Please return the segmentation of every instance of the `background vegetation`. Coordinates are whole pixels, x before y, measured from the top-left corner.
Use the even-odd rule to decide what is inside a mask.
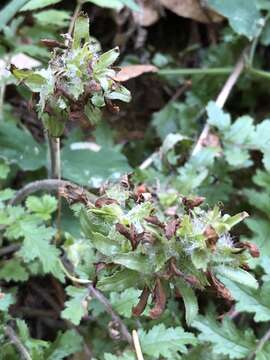
[[[3,4],[0,14],[0,316],[1,359],[98,359],[103,360],[181,359],[185,360],[246,359],[266,360],[270,358],[270,242],[270,151],[269,86],[270,2],[266,0],[77,0],[11,0]]]

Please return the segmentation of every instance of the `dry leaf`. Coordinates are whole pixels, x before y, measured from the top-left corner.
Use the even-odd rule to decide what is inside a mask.
[[[140,298],[139,302],[136,306],[132,308],[132,314],[137,317],[141,315],[145,309],[147,304],[147,303],[150,293],[149,287],[145,286],[140,296]]]
[[[31,69],[37,67],[41,65],[41,62],[25,54],[21,53],[18,54],[14,55],[11,60],[11,64],[12,64],[17,67],[15,68],[22,69]]]
[[[200,0],[160,0],[161,4],[168,9],[180,16],[189,18],[205,23],[218,22],[222,21],[223,18],[219,15],[211,10],[204,8],[200,4]]]
[[[140,2],[140,6],[141,10],[140,12],[133,12],[133,16],[136,23],[142,26],[146,27],[151,25],[155,23],[159,18],[159,14],[158,10],[153,1],[154,0],[144,0]]]
[[[145,73],[154,73],[158,71],[158,70],[155,66],[148,64],[146,65],[131,65],[123,67],[121,69],[113,79],[114,80],[120,82],[124,82],[128,80],[139,76]]]

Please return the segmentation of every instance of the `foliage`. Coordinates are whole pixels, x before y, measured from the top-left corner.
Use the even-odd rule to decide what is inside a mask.
[[[154,2],[127,0],[86,0],[70,2],[62,0],[11,0],[0,12],[0,317],[0,359],[61,359],[136,360],[137,356],[131,340],[137,333],[144,359],[222,360],[237,359],[269,360],[270,356],[269,334],[270,306],[270,255],[269,246],[270,222],[270,123],[267,102],[269,93],[267,63],[270,39],[270,5],[264,0],[209,0],[203,2],[161,0],[157,7]],[[245,68],[231,89],[225,79],[232,73],[241,54]],[[139,68],[143,79],[136,79],[133,65]],[[203,128],[208,131],[201,144],[198,140]],[[220,97],[227,101],[225,111],[220,105]],[[130,80],[122,85],[121,72]],[[153,74],[146,74],[149,61]],[[60,177],[73,183],[59,181]],[[53,174],[59,179],[48,179]],[[178,33],[178,26],[185,30]]]

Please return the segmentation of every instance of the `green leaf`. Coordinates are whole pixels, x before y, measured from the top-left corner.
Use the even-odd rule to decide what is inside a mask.
[[[74,150],[69,146],[65,146],[62,152],[62,160],[63,176],[64,178],[75,182],[81,185],[96,187],[99,187],[105,180],[112,179],[118,179],[122,174],[130,172],[131,168],[129,166],[126,157],[113,148],[103,148],[98,152],[93,152],[89,150]]]
[[[15,77],[15,78],[27,85],[32,92],[40,92],[42,88],[46,83],[46,79],[44,77],[37,73],[30,70],[22,70],[18,69],[14,68],[16,69],[12,69],[12,73]]]
[[[255,218],[255,217],[251,219],[247,219],[245,222],[250,230],[254,233],[252,239],[251,237],[251,241],[255,243],[259,248],[262,254],[266,256],[270,256],[269,237],[270,239],[270,224],[269,220],[266,220],[262,218]]]
[[[23,11],[27,11],[34,10],[56,4],[62,1],[63,0],[31,0],[20,10]]]
[[[89,26],[89,20],[88,16],[80,15],[76,20],[74,28],[73,39],[73,48],[81,48],[84,43],[88,43],[90,41]]]
[[[33,196],[29,196],[26,201],[26,206],[28,210],[34,213],[44,220],[49,220],[51,217],[52,213],[56,211],[57,207],[57,201],[55,197],[46,194],[41,197]]]
[[[149,258],[145,255],[132,252],[127,253],[117,254],[113,256],[112,261],[117,264],[121,265],[129,269],[137,271],[146,274],[151,274],[152,270],[152,266],[149,262]]]
[[[6,179],[10,170],[10,168],[6,162],[2,160],[2,162],[0,159],[0,180]]]
[[[101,279],[97,282],[97,286],[100,290],[105,291],[124,291],[126,288],[135,287],[139,286],[142,281],[143,280],[138,272],[126,269],[124,269],[114,273],[113,275],[105,277]]]
[[[0,279],[2,279],[8,282],[11,281],[26,281],[29,277],[28,273],[27,272],[18,259],[14,258],[15,259],[10,259],[1,264],[0,273]]]
[[[17,164],[22,170],[31,171],[38,169],[46,165],[46,153],[44,145],[39,145],[34,139],[31,134],[18,128],[14,123],[2,122],[0,129],[0,158],[5,158],[8,162]]]
[[[255,337],[253,333],[250,329],[242,331],[237,327],[234,324],[230,319],[225,317],[221,324],[217,322],[211,314],[206,316],[200,316],[193,322],[192,326],[201,332],[198,337],[200,341],[203,341],[212,344],[213,352],[217,354],[226,355],[231,359],[243,359],[247,356],[252,353],[256,346],[256,341]]]
[[[7,312],[9,308],[9,306],[15,303],[16,301],[15,297],[12,294],[8,293],[3,293],[1,290],[0,303],[0,311],[5,312]]]
[[[116,47],[102,54],[99,58],[94,66],[94,72],[97,73],[104,70],[113,64],[119,56],[120,51],[118,47]]]
[[[60,10],[51,9],[49,10],[45,10],[33,15],[33,16],[37,22],[43,26],[52,25],[50,26],[57,27],[67,27],[70,20],[70,13],[66,11]]]
[[[167,358],[175,359],[178,352],[185,353],[188,351],[186,345],[195,344],[196,340],[193,334],[186,332],[180,327],[172,328],[174,327],[166,328],[164,324],[160,324],[153,327],[147,333],[145,330],[139,329],[138,333],[143,353],[152,357],[158,358],[161,356]]]
[[[208,6],[220,14],[227,18],[231,26],[235,32],[241,35],[245,35],[251,41],[258,33],[258,27],[260,19],[260,14],[256,6],[256,0],[248,0],[250,1],[242,0],[207,0]]]
[[[91,240],[91,241],[93,245],[98,251],[107,256],[113,256],[113,260],[115,255],[121,250],[120,244],[106,236],[103,235],[99,233],[92,233]]]
[[[270,282],[264,283],[261,288],[255,290],[243,285],[232,281],[222,276],[217,276],[222,282],[228,288],[236,302],[235,310],[241,312],[255,313],[254,320],[257,322],[266,321],[270,321]]]
[[[59,260],[60,250],[54,245],[50,244],[50,240],[52,239],[55,234],[55,229],[48,227],[43,226],[45,225],[37,226],[27,226],[27,224],[23,224],[23,229],[24,239],[23,244],[18,254],[20,254],[26,262],[30,262],[35,259],[39,259],[42,265],[44,273],[52,273],[56,277],[63,282],[65,278],[62,270],[59,264]]]
[[[68,286],[66,289],[67,294],[71,297],[71,299],[65,302],[65,308],[61,313],[61,317],[70,321],[75,325],[79,325],[82,318],[87,312],[87,306],[86,299],[88,296],[88,289],[86,288],[79,288],[72,286]]]
[[[73,330],[67,330],[66,332],[58,334],[57,338],[56,339],[49,350],[46,354],[46,360],[61,360],[65,358],[82,350],[83,344],[83,340],[82,336],[80,336],[78,332],[72,329]]]
[[[248,287],[253,289],[257,289],[258,287],[258,283],[256,279],[251,274],[244,270],[240,268],[235,268],[222,266],[218,266],[214,268],[216,273],[236,282],[240,284],[242,284]]]
[[[105,353],[104,355],[104,359],[107,360],[135,360],[137,359],[135,353],[131,351],[128,350],[126,351],[120,355],[114,355],[109,353]]]
[[[30,0],[12,0],[1,10],[0,15],[0,31],[1,31],[17,12]]]
[[[25,321],[17,318],[16,320],[16,324],[18,329],[18,334],[20,339],[23,344],[29,351],[32,359],[39,359],[43,357],[43,353],[44,349],[48,348],[49,345],[48,342],[42,340],[31,338],[29,330]]]
[[[132,315],[132,308],[138,303],[141,292],[140,290],[133,288],[127,288],[126,290],[120,293],[114,292],[113,291],[110,295],[110,302],[114,310],[121,315],[129,319]]]
[[[207,106],[206,108],[208,116],[208,122],[211,126],[215,126],[218,130],[223,131],[224,131],[230,128],[231,123],[231,119],[230,115],[225,113],[215,102],[211,101],[210,101]]]
[[[191,287],[190,285],[189,285],[181,279],[177,279],[176,282],[176,287],[179,289],[185,305],[185,315],[186,321],[188,326],[190,326],[193,321],[196,317],[198,313],[198,302],[194,291]]]

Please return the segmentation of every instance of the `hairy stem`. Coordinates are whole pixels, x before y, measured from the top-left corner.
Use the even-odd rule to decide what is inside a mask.
[[[32,182],[28,184],[17,192],[14,197],[9,203],[11,205],[16,205],[24,201],[25,198],[31,194],[40,191],[44,191],[53,192],[58,191],[60,187],[64,187],[71,186],[78,189],[78,190],[82,192],[82,191],[86,192],[87,191],[76,184],[67,181],[55,179],[46,179],[44,180],[39,180]],[[88,196],[91,202],[91,199],[94,203],[96,196],[88,192],[87,193]]]

